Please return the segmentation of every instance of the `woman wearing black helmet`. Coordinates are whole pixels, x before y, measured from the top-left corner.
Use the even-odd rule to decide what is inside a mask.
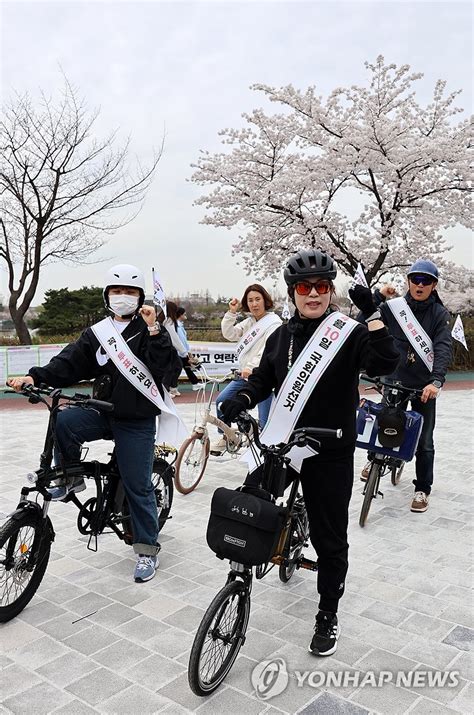
[[[338,603],[343,593],[348,564],[348,544],[347,539],[348,509],[353,483],[353,456],[356,438],[355,413],[359,398],[358,394],[359,372],[362,365],[371,376],[389,373],[396,367],[398,358],[391,337],[378,317],[368,316],[367,328],[339,312],[332,301],[337,270],[332,257],[318,250],[301,250],[291,257],[284,271],[289,296],[296,306],[295,315],[269,337],[259,366],[248,379],[248,384],[235,398],[224,403],[221,408],[227,418],[232,419],[243,409],[253,407],[275,390],[277,397],[267,428],[283,442],[294,427],[308,426],[343,429],[342,440],[325,439],[318,455],[307,457],[301,465],[301,482],[309,520],[311,541],[318,555],[319,569],[318,574],[319,610],[316,616],[315,631],[309,649],[314,655],[327,656],[335,652],[339,635],[337,615]]]

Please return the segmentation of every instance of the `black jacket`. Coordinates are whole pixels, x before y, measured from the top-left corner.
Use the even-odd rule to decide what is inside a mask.
[[[369,332],[365,326],[360,325],[355,328],[325,371],[310,396],[296,425],[329,428],[343,428],[342,440],[323,438],[320,453],[349,454],[355,450],[356,428],[356,409],[359,399],[358,390],[359,374],[362,364],[369,375],[373,376],[391,373],[396,367],[398,356],[393,344],[393,340],[385,328]],[[290,336],[294,334],[293,364],[325,316],[314,320],[303,320],[296,314],[287,324],[280,327],[269,337],[259,367],[249,376],[248,385],[241,392],[247,393],[253,406],[268,397],[274,389],[277,394],[288,373],[288,356]]]
[[[68,345],[44,367],[33,367],[29,372],[38,386],[41,382],[53,387],[65,387],[73,385],[82,380],[92,380],[107,373],[112,379],[112,391],[108,400],[115,405],[113,416],[119,419],[140,419],[154,416],[160,413],[158,408],[127,381],[109,359],[102,366],[98,363],[98,355],[102,363],[106,354],[91,329],[87,328],[76,341]],[[127,326],[121,335],[132,351],[149,369],[157,385],[161,388],[161,382],[169,363],[171,354],[171,343],[167,330],[162,330],[157,336],[150,336],[145,321],[138,315]]]
[[[375,301],[378,305],[383,320],[394,339],[396,348],[400,356],[397,369],[390,376],[408,386],[420,389],[437,379],[443,384],[452,358],[452,338],[449,324],[450,314],[440,301],[435,292],[425,301],[416,301],[407,293],[405,298],[414,315],[433,343],[434,356],[433,371],[429,371],[425,364],[412,347],[386,302],[384,297],[379,291],[375,291]]]

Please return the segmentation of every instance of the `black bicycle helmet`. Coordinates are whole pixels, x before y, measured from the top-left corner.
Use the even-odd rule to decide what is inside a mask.
[[[336,278],[337,270],[334,260],[327,254],[317,249],[303,249],[291,256],[284,270],[284,278],[287,285],[293,285],[299,281],[309,278],[318,277],[323,277],[333,281]]]

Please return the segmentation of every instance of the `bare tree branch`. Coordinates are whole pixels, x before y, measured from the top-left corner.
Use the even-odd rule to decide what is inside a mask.
[[[89,112],[65,76],[62,97],[57,104],[43,93],[36,107],[28,95],[16,95],[5,108],[0,125],[0,216],[1,230],[0,259],[6,263],[10,295],[9,302],[10,312],[21,342],[30,343],[30,338],[24,319],[36,292],[42,266],[49,261],[82,262],[105,242],[104,236],[129,223],[140,210],[163,151],[163,141],[146,168],[137,162],[132,175],[129,161],[130,139],[121,146],[116,146],[116,132],[101,140],[96,139],[93,134],[98,112]]]

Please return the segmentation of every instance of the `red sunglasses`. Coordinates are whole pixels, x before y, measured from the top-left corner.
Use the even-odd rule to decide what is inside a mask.
[[[321,280],[316,282],[304,281],[297,282],[295,285],[295,290],[298,295],[303,296],[308,296],[311,292],[313,288],[316,290],[319,295],[324,295],[330,292],[332,287],[332,283],[328,280]]]

